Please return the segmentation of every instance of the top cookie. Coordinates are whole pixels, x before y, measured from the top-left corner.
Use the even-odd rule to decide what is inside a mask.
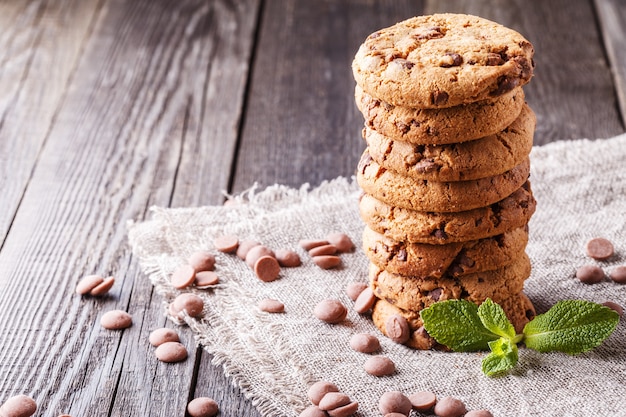
[[[489,20],[474,16],[461,14],[436,14],[425,16],[417,16],[371,34],[360,47],[352,64],[353,74],[358,85],[367,93],[394,105],[418,108],[445,108],[497,97],[527,83],[532,76],[534,64],[532,58],[534,50],[531,44],[517,32]]]

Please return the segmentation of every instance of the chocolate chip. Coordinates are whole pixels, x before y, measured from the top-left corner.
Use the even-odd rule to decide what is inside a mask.
[[[410,395],[408,397],[411,402],[412,406],[416,411],[423,412],[428,412],[433,408],[437,401],[436,395],[429,391],[421,391]]]
[[[363,366],[364,370],[369,374],[375,376],[384,376],[393,374],[395,371],[395,363],[389,358],[385,356],[373,356],[366,361]]]
[[[608,240],[604,238],[594,238],[589,241],[586,246],[586,251],[588,255],[594,259],[603,261],[607,260],[613,256],[614,252],[614,248],[612,243]]]
[[[415,170],[420,173],[427,173],[431,172],[436,171],[440,168],[439,164],[435,163],[434,159],[427,158],[429,159],[423,159],[414,165]]]
[[[274,257],[270,256],[262,256],[255,261],[253,268],[256,275],[261,281],[266,282],[270,282],[275,280],[279,277],[280,271],[280,266],[278,262]]]
[[[324,381],[318,381],[309,387],[307,394],[308,398],[313,404],[317,406],[321,400],[327,393],[332,392],[339,392],[338,387],[334,384],[330,382]]]
[[[361,314],[365,313],[371,309],[374,305],[377,299],[374,294],[371,288],[367,287],[360,293],[354,304],[354,309],[357,313]]]
[[[197,251],[192,254],[189,259],[188,263],[196,272],[203,271],[210,271],[214,269],[215,263],[215,256],[207,251]]]
[[[214,245],[217,250],[224,253],[232,253],[236,251],[239,245],[239,240],[237,236],[233,235],[223,235],[214,239]]]
[[[361,292],[367,288],[368,288],[368,284],[364,282],[350,282],[346,287],[346,292],[348,296],[352,301],[356,301],[356,300],[361,293]]]
[[[408,341],[410,337],[410,330],[408,322],[406,318],[398,314],[390,315],[385,322],[385,331],[387,336],[392,340],[397,343],[402,344]]]
[[[463,61],[463,57],[460,55],[456,53],[447,53],[442,59],[440,66],[445,68],[462,65]]]
[[[347,417],[351,416],[357,412],[359,406],[358,402],[354,401],[346,405],[327,411],[329,417]]]
[[[0,408],[0,415],[3,416],[28,417],[33,415],[37,410],[37,405],[35,401],[31,398],[25,395],[18,395],[9,398]]]
[[[366,333],[359,333],[352,336],[349,342],[350,348],[357,352],[366,353],[372,353],[380,349],[380,343],[378,339],[373,335]]]
[[[296,267],[301,265],[301,260],[299,256],[295,251],[287,249],[280,249],[275,252],[276,258],[280,266],[287,267]]]
[[[512,90],[518,86],[520,82],[519,78],[515,77],[502,76],[498,78],[498,87],[489,94],[493,97],[499,96]]]
[[[313,312],[314,316],[323,321],[330,324],[336,324],[341,322],[346,319],[347,313],[347,309],[339,300],[333,299],[325,299],[318,303],[315,307]]]
[[[449,96],[447,92],[437,90],[431,93],[431,103],[434,105],[438,106],[446,104],[448,100]]]
[[[518,66],[520,69],[520,74],[521,78],[525,80],[529,79],[532,75],[533,71],[534,63],[532,60],[530,61],[526,58],[522,56],[517,56],[512,59]]]
[[[617,283],[622,284],[626,284],[626,266],[618,266],[609,273],[609,275],[610,279]]]
[[[124,311],[120,310],[112,310],[103,314],[101,318],[101,326],[106,329],[113,330],[119,330],[127,328],[132,325],[132,319],[131,315]]]
[[[187,409],[188,414],[192,417],[213,417],[217,415],[219,411],[218,405],[216,401],[208,397],[198,397],[193,400],[188,404]]]
[[[321,410],[328,411],[349,404],[351,401],[348,395],[344,393],[338,392],[329,392],[321,398],[318,406]]]
[[[400,249],[399,249],[396,255],[396,259],[403,262],[406,262],[407,258],[407,254],[406,249],[402,248]]]
[[[424,32],[414,35],[415,38],[421,40],[426,40],[442,38],[445,34],[442,32],[440,27],[433,27],[428,29]]]
[[[487,56],[485,64],[488,66],[497,66],[501,65],[505,62],[499,54],[495,53],[489,53]]]
[[[325,255],[319,256],[312,257],[312,261],[319,267],[323,269],[331,269],[337,267],[341,264],[341,258],[337,256],[331,255]]]
[[[115,278],[111,276],[107,278],[101,283],[92,289],[89,293],[90,295],[95,296],[101,296],[107,294],[109,291],[113,286],[115,282]]]
[[[179,362],[185,360],[188,356],[188,352],[184,345],[179,342],[172,341],[170,342],[165,342],[161,344],[155,349],[154,353],[157,359],[163,362],[170,363]]]
[[[382,415],[385,415],[389,413],[398,413],[402,414],[406,416],[410,413],[412,408],[412,404],[409,398],[405,396],[402,392],[398,391],[387,391],[380,397],[378,405],[379,410]]]
[[[439,239],[446,240],[448,237],[443,228],[439,228],[432,232],[431,235]]]
[[[576,272],[576,276],[582,283],[589,284],[593,284],[601,282],[605,280],[605,274],[603,270],[599,267],[595,265],[585,265],[578,268]]]
[[[393,62],[399,65],[404,69],[406,70],[410,70],[415,64],[412,62],[402,58],[398,58],[393,60]]]
[[[308,251],[314,248],[320,246],[327,245],[330,243],[326,240],[316,239],[303,239],[299,241],[299,245],[304,249]]]
[[[451,397],[445,397],[438,400],[437,404],[435,405],[434,412],[437,416],[444,417],[459,417],[464,415],[467,411],[465,406],[463,402],[458,399]]]
[[[157,347],[164,343],[169,342],[178,342],[180,341],[178,333],[174,330],[170,328],[160,328],[151,332],[149,336],[149,343],[153,346]]]
[[[326,238],[330,244],[336,247],[339,252],[351,252],[355,246],[353,242],[347,234],[340,232],[334,232],[327,235]]]
[[[394,107],[392,104],[386,102],[382,102],[382,105],[386,111],[391,111],[395,108]]]
[[[441,289],[443,288],[436,288],[428,292],[428,296],[434,301],[439,301],[439,299],[443,290]]]
[[[277,300],[269,298],[265,298],[256,303],[260,310],[269,313],[284,313],[285,307],[283,303]]]
[[[400,121],[396,121],[395,124],[397,129],[403,134],[405,134],[409,132],[410,130],[410,126]]]
[[[433,348],[436,344],[435,339],[429,335],[424,326],[420,326],[417,330],[414,331],[413,335],[412,342],[419,342],[418,348],[422,350],[427,350]]]

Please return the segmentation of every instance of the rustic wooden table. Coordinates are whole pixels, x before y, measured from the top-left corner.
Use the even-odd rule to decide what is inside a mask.
[[[186,362],[172,367],[156,361],[146,338],[152,329],[168,324],[162,314],[161,302],[128,249],[125,222],[143,219],[151,205],[178,207],[222,203],[222,190],[237,193],[256,181],[263,185],[279,183],[295,186],[353,174],[364,145],[359,135],[363,121],[354,104],[350,63],[359,44],[373,31],[417,14],[445,11],[477,14],[521,31],[536,48],[536,76],[526,88],[527,100],[538,116],[535,144],[570,138],[605,138],[623,132],[626,101],[626,2],[619,0],[421,0],[215,0],[0,0],[0,401],[22,392],[37,399],[40,416],[184,416],[187,402],[198,395],[216,398],[223,416],[258,416],[253,407],[184,329],[181,333],[192,354]],[[73,294],[77,280],[89,273],[113,274],[119,280],[109,297],[102,299],[82,298]],[[131,312],[135,326],[123,332],[102,331],[98,323],[102,312],[116,307]]]

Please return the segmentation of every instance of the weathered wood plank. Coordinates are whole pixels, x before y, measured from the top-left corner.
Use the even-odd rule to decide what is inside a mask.
[[[306,182],[316,185],[323,181],[340,175],[349,176],[354,174],[358,160],[365,146],[361,136],[363,120],[354,103],[353,93],[354,85],[351,69],[351,62],[359,46],[367,35],[380,28],[421,13],[422,5],[420,1],[397,1],[377,2],[369,0],[345,2],[327,1],[305,2],[288,0],[267,2],[257,48],[233,186],[233,191],[241,191],[256,181],[264,185],[278,183],[296,186]]]
[[[606,138],[625,131],[617,111],[616,98],[609,64],[606,60],[598,28],[594,19],[593,8],[590,0],[573,2],[566,0],[543,1],[539,0],[494,1],[486,0],[471,1],[461,0],[426,0],[426,13],[445,12],[468,13],[488,18],[519,31],[532,42],[535,48],[536,75],[525,89],[527,100],[537,115],[537,126],[535,134],[535,144],[540,145],[556,140],[578,138]]]
[[[196,350],[189,332],[180,331],[192,357],[182,364],[170,365],[157,362],[147,341],[150,331],[164,324],[161,301],[131,258],[126,241],[125,222],[130,219],[141,219],[150,205],[192,204],[197,201],[220,202],[220,190],[226,187],[234,148],[258,2],[152,1],[136,1],[106,0],[51,129],[0,255],[0,399],[19,392],[31,394],[48,415],[137,416],[162,416],[183,415],[193,383]],[[110,296],[103,299],[78,298],[72,291],[77,281],[84,273],[114,274],[119,279]],[[102,331],[98,322],[102,313],[115,307],[129,311],[134,316],[134,326],[123,332]],[[211,97],[218,92],[227,105]],[[28,75],[45,78],[43,70]],[[220,155],[198,153],[216,149]],[[224,176],[206,174],[210,172],[227,172]]]
[[[626,2],[618,0],[595,0],[596,9],[600,24],[607,53],[613,72],[614,80],[622,118],[622,123],[626,123]]]
[[[0,193],[1,197],[0,222],[0,248],[10,226],[25,189],[39,153],[64,94],[85,41],[89,36],[100,0],[68,0],[58,1],[41,0],[29,2],[0,1],[0,92]]]

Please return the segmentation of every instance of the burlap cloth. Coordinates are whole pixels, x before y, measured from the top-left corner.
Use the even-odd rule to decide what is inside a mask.
[[[367,281],[367,259],[360,249],[363,224],[358,215],[357,199],[360,192],[354,181],[338,178],[310,191],[306,185],[298,190],[275,185],[259,193],[255,188],[234,198],[238,205],[173,209],[153,207],[150,220],[128,226],[132,250],[164,301],[163,311],[178,293],[167,281],[172,271],[197,249],[211,249],[214,236],[231,232],[243,239],[256,239],[271,248],[292,248],[299,252],[304,264],[298,268],[283,268],[279,280],[269,283],[260,282],[246,264],[233,256],[217,253],[217,269],[222,281],[214,290],[191,290],[205,299],[205,315],[201,320],[186,319],[197,339],[249,397],[263,416],[297,416],[309,403],[306,396],[307,387],[318,379],[331,381],[360,404],[358,416],[378,416],[377,399],[387,390],[398,390],[408,394],[422,390],[462,399],[469,409],[487,408],[496,416],[626,416],[626,326],[621,322],[612,336],[598,349],[575,357],[560,353],[542,354],[521,347],[519,365],[507,376],[489,379],[480,372],[483,353],[448,353],[433,351],[415,351],[392,342],[381,335],[368,316],[356,314],[345,292],[346,283],[356,280]],[[626,261],[626,134],[607,140],[583,140],[558,142],[533,149],[531,182],[539,206],[530,223],[530,241],[527,248],[534,270],[524,289],[541,313],[561,299],[583,299],[599,302],[611,300],[626,306],[626,286],[609,281],[587,286],[573,277],[579,265],[597,263],[585,255],[585,244],[591,237],[604,236],[614,243],[617,254],[611,261],[599,263],[607,272]],[[302,238],[321,238],[332,231],[345,231],[358,246],[354,253],[342,254],[343,268],[327,271],[316,267],[297,243]],[[394,375],[380,378],[366,374],[362,366],[368,355],[351,351],[347,341],[356,332],[370,332],[380,337],[383,354],[392,358],[398,369]],[[350,307],[346,322],[338,325],[324,324],[311,315],[316,303],[325,298],[338,298]],[[257,301],[268,296],[280,300],[287,306],[284,314],[265,314],[256,307]]]

